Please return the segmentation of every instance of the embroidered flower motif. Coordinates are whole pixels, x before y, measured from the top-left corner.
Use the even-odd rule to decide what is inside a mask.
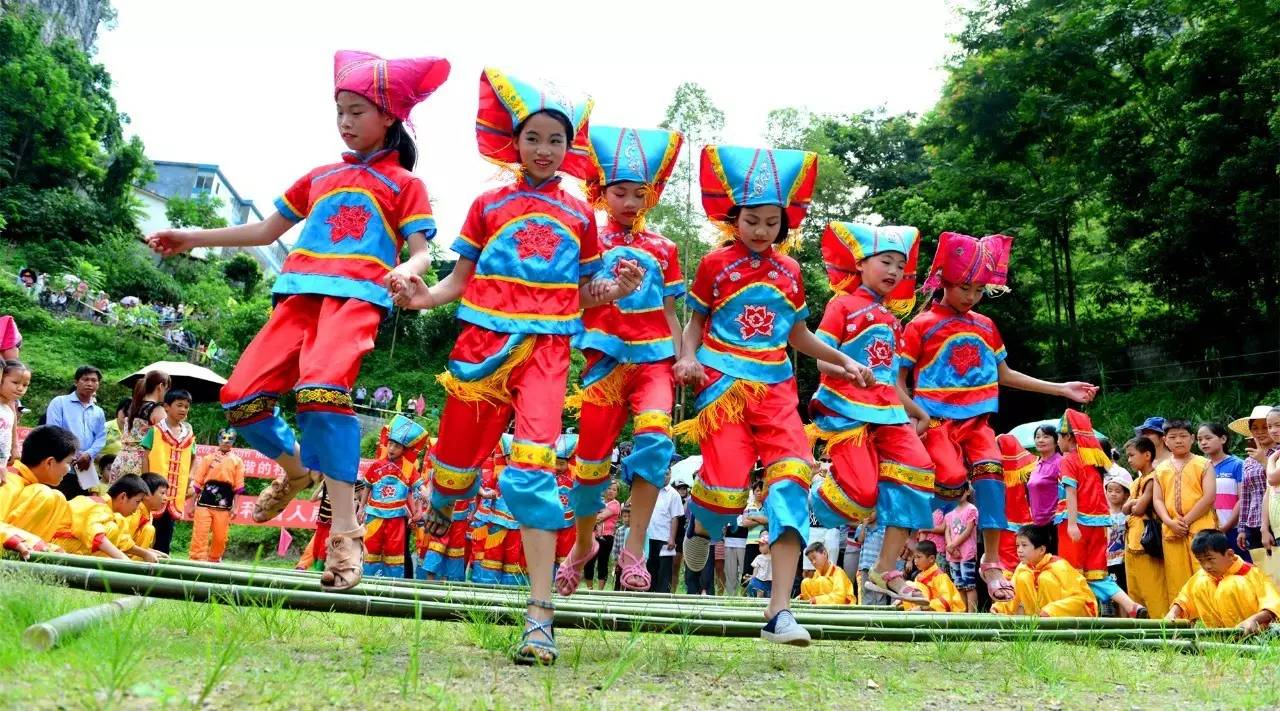
[[[888,340],[876,338],[867,346],[866,351],[868,358],[868,366],[872,368],[883,366],[892,366],[894,354],[893,349]]]
[[[741,274],[735,271],[731,273],[729,277],[732,282],[738,282],[741,278]]]
[[[528,259],[534,256],[540,257],[547,261],[552,259],[560,244],[561,238],[551,226],[542,223],[530,221],[523,225],[514,235],[517,245],[517,253],[521,259]]]
[[[734,319],[740,326],[740,332],[743,339],[749,339],[757,335],[772,336],[776,315],[765,306],[761,305],[745,305],[743,312]]]
[[[779,273],[775,270],[771,270],[768,274],[768,278],[771,280],[777,280],[779,277]]]
[[[325,222],[330,225],[330,233],[331,239],[335,244],[345,238],[349,237],[358,241],[363,237],[369,220],[373,215],[366,207],[358,205],[340,205],[336,213],[328,217]]]
[[[952,349],[949,358],[949,363],[958,375],[964,376],[968,371],[981,364],[981,354],[977,345],[972,343],[965,343],[956,346]]]
[[[752,258],[749,263],[751,268],[755,269],[761,267],[761,260]]]

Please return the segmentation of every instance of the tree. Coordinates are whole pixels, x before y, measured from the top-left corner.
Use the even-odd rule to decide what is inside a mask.
[[[244,252],[237,252],[223,266],[223,272],[228,280],[239,284],[246,298],[251,294],[262,278],[261,268],[253,258]]]
[[[714,240],[712,229],[695,202],[698,194],[697,169],[700,152],[703,146],[720,140],[725,118],[723,111],[716,106],[705,89],[696,83],[686,82],[677,87],[674,97],[668,106],[661,127],[680,132],[684,137],[683,154],[677,163],[659,204],[648,212],[646,219],[655,229],[676,242],[680,250],[682,272],[690,279],[700,259],[709,249],[709,239]]]
[[[114,205],[127,193],[129,184],[146,170],[138,141],[123,141],[122,118],[110,93],[111,77],[70,39],[60,38],[47,45],[40,39],[44,19],[36,8],[22,7],[0,15],[0,189],[17,183],[38,189],[73,188],[94,193],[108,205]],[[109,184],[103,181],[117,158],[121,160]],[[109,187],[110,194],[100,193]]]
[[[167,200],[165,209],[166,219],[176,228],[196,227],[206,229],[225,227],[229,224],[226,218],[219,214],[224,204],[222,199],[203,191],[192,198],[172,197]]]

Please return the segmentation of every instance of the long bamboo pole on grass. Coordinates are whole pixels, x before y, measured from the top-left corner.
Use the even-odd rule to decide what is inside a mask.
[[[25,571],[71,587],[95,591],[129,591],[149,596],[192,601],[261,606],[431,620],[464,620],[473,612],[508,614],[509,608],[442,603],[427,604],[359,595],[273,589],[254,586],[221,585],[39,563],[0,562],[0,570]],[[887,629],[876,627],[820,624],[807,626],[814,639],[854,641],[891,641],[914,642],[944,640],[971,641],[999,641],[1023,639],[1100,644],[1123,644],[1133,641],[1161,642],[1169,639],[1191,642],[1218,638],[1214,631],[1199,629],[1159,629],[1052,630],[1038,629]],[[759,623],[600,613],[557,612],[557,626],[597,630],[654,632],[733,637],[756,637],[759,633]],[[1241,654],[1256,651],[1245,645],[1230,646]]]
[[[806,625],[818,625],[913,630],[1001,630],[1006,632],[1051,631],[1087,632],[1117,630],[1147,630],[1155,633],[1188,628],[1186,622],[1168,623],[1158,620],[1135,620],[1104,618],[1020,618],[980,614],[953,614],[844,611],[799,606],[795,611],[797,618]],[[156,580],[262,590],[287,595],[294,593],[311,594],[321,593],[318,584],[264,574],[206,568],[161,566],[78,556],[58,556],[54,554],[43,558],[57,561],[66,567],[104,573],[107,586],[120,575]],[[359,599],[363,597],[380,601],[427,605],[454,605],[512,616],[524,607],[524,595],[516,591],[489,592],[444,590],[404,589],[389,585],[363,584],[356,591],[349,593],[322,593],[337,598]],[[571,598],[558,603],[558,618],[568,614],[586,616],[612,615],[660,619],[674,623],[715,622],[760,624],[764,621],[757,611],[726,608],[690,608],[673,605],[607,603]],[[1214,635],[1232,635],[1232,631],[1214,631]]]

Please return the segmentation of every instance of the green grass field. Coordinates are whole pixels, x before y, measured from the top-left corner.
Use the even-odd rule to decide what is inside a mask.
[[[1213,652],[1201,657],[1163,651],[1128,651],[1030,641],[991,643],[964,641],[907,644],[818,642],[806,649],[784,648],[746,639],[569,630],[558,633],[562,657],[555,668],[514,667],[506,655],[517,628],[479,614],[463,623],[421,622],[279,609],[161,601],[92,629],[49,652],[30,652],[19,642],[24,627],[110,597],[43,585],[33,577],[0,575],[0,672],[4,681],[0,706],[16,709],[264,708],[279,709],[339,708],[418,709],[449,708],[974,708],[1273,708],[1280,704],[1280,649],[1253,659]]]

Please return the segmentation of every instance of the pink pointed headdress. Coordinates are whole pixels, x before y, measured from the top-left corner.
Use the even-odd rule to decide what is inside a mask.
[[[335,95],[341,91],[351,91],[365,97],[382,111],[408,124],[410,111],[414,106],[427,98],[447,80],[450,72],[450,64],[446,59],[433,57],[394,59],[384,59],[372,53],[349,50],[338,50],[334,56],[334,73]]]
[[[986,236],[979,239],[970,236],[952,232],[943,232],[940,236],[936,252],[923,285],[924,291],[933,291],[947,284],[980,284],[997,291],[1007,289],[1008,271],[1013,237],[999,234]]]

